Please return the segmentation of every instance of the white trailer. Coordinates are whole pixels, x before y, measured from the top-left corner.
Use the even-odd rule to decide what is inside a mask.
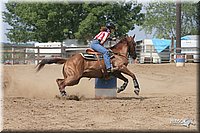
[[[185,37],[189,38],[186,40],[181,40],[181,53],[185,54],[186,55],[185,59],[186,57],[186,62],[192,60],[194,61],[192,62],[200,62],[199,46],[198,43],[198,36],[196,35],[190,35]]]

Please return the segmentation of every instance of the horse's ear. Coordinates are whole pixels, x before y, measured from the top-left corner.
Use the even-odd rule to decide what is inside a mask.
[[[135,37],[135,33],[133,36],[133,40]]]
[[[134,40],[135,37],[135,33],[133,36],[130,36],[128,37]]]
[[[132,40],[132,36],[128,36],[126,37],[128,41],[131,41]]]

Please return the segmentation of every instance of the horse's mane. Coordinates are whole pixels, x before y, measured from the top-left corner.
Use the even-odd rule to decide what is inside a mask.
[[[115,49],[117,47],[119,47],[117,46],[123,44],[124,41],[128,41],[127,40],[126,36],[125,38],[121,39],[118,43],[111,47],[109,48],[111,49]]]

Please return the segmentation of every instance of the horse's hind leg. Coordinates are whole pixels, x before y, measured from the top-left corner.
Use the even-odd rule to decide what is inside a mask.
[[[67,77],[69,78],[62,79],[58,79],[56,80],[59,87],[60,92],[62,96],[66,96],[66,94],[65,87],[68,86],[72,86],[78,84],[80,80],[80,78],[76,77]]]
[[[60,92],[62,96],[66,96],[65,87],[62,85],[64,81],[64,79],[57,79],[56,81],[58,85],[59,89]]]

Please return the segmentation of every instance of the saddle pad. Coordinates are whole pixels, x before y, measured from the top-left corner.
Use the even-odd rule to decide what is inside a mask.
[[[84,59],[89,60],[98,60],[95,54],[81,53],[80,53]],[[101,54],[102,55],[98,55],[100,60],[103,60],[103,55]]]

